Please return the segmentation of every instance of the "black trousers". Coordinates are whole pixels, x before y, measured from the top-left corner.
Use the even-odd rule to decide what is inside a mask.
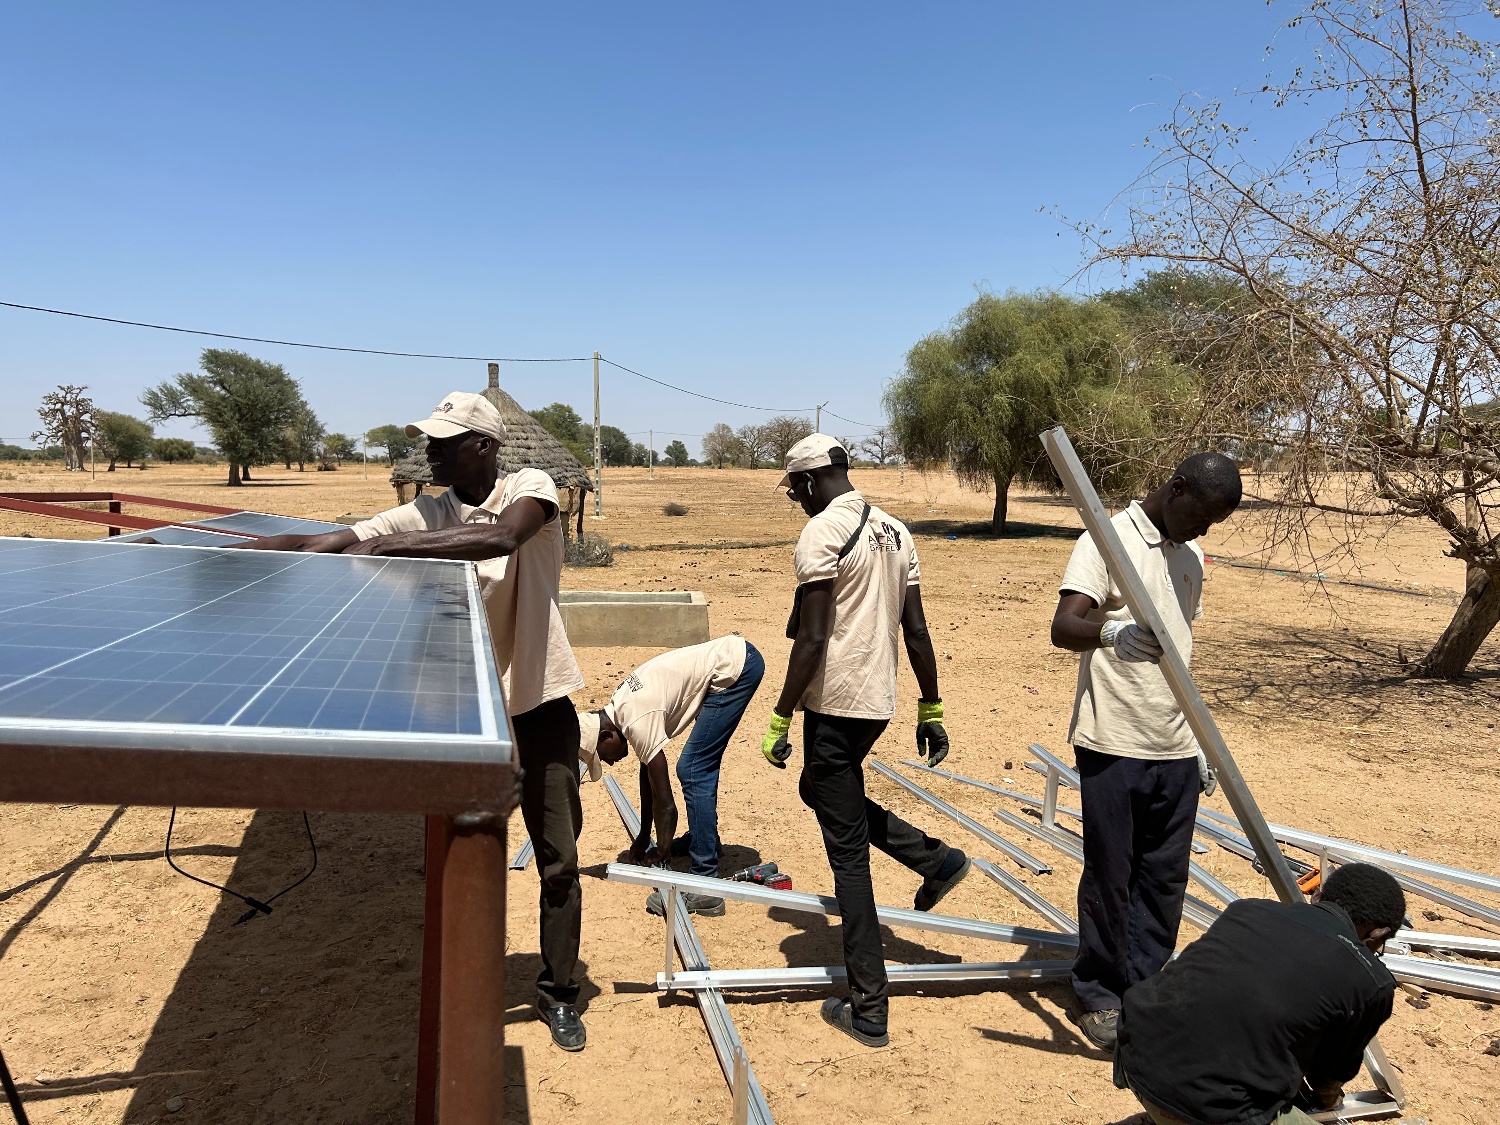
[[[1083,1011],[1120,1009],[1125,989],[1161,970],[1175,948],[1189,873],[1190,847],[1201,785],[1196,758],[1153,760],[1124,758],[1075,746],[1076,761],[1081,783],[1084,865],[1078,888],[1079,949],[1072,971],[1073,988]]]
[[[572,700],[563,696],[511,718],[522,777],[522,815],[534,849],[540,883],[540,945],[543,968],[537,982],[540,1003],[547,1005],[576,1003],[580,990],[573,976],[579,952],[581,928],[581,893],[576,842],[583,826],[578,777],[579,723]]]
[[[871,843],[924,878],[937,874],[949,848],[865,797],[862,764],[889,721],[838,717],[808,711],[804,712],[804,763],[799,786],[800,797],[817,815],[834,878],[835,895],[839,903],[845,962],[855,1015],[884,1027],[888,1016],[888,983],[870,868]]]

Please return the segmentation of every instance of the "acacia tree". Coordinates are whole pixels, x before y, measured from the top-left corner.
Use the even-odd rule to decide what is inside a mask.
[[[771,455],[773,443],[764,425],[748,424],[739,428],[735,433],[740,452],[738,463],[749,468],[756,468]]]
[[[890,426],[883,426],[876,429],[860,443],[861,450],[879,466],[884,466],[892,459],[899,456],[899,448]]]
[[[95,416],[96,423],[95,428],[98,451],[108,458],[109,462],[107,471],[116,471],[118,461],[124,461],[129,469],[134,461],[143,461],[152,451],[154,437],[152,427],[146,422],[127,414],[99,410]]]
[[[743,456],[743,448],[739,439],[731,427],[724,423],[717,423],[701,439],[703,457],[705,462],[721,469],[727,464],[734,465],[739,463]]]
[[[968,486],[995,490],[992,529],[996,535],[1005,532],[1010,484],[1016,479],[1052,482],[1037,435],[1076,412],[1088,386],[1111,385],[1120,369],[1123,338],[1117,313],[1106,304],[1044,292],[1036,294],[981,295],[944,330],[928,335],[909,351],[903,373],[888,387],[884,399],[894,441],[910,460],[922,466],[948,464]]]
[[[85,446],[94,433],[95,411],[92,400],[85,396],[86,386],[60,385],[55,391],[43,396],[38,412],[43,424],[41,429],[31,435],[32,440],[44,446],[57,445],[62,447],[65,471],[78,471],[84,469],[87,461]]]
[[[302,402],[291,419],[284,428],[282,438],[282,456],[288,469],[293,461],[297,462],[298,471],[305,471],[305,462],[319,458],[324,431],[323,425],[309,405]]]
[[[686,466],[690,458],[688,450],[684,443],[679,439],[675,439],[666,446],[663,452],[666,459],[675,467],[681,467]]]
[[[152,421],[159,422],[169,418],[193,418],[210,430],[216,446],[229,463],[228,485],[237,486],[247,479],[250,465],[272,462],[279,452],[285,428],[305,406],[296,381],[281,367],[236,351],[206,348],[201,354],[199,372],[183,373],[144,392],[140,398]]]
[[[1445,0],[1395,0],[1385,5],[1323,0],[1289,21],[1315,41],[1314,61],[1262,94],[1276,109],[1291,104],[1325,110],[1328,119],[1312,135],[1265,164],[1253,161],[1249,130],[1230,121],[1223,102],[1183,99],[1153,139],[1159,154],[1130,194],[1124,232],[1085,226],[1099,261],[1168,263],[1218,271],[1236,281],[1249,299],[1219,326],[1227,342],[1224,378],[1257,389],[1258,409],[1210,412],[1197,425],[1204,445],[1237,441],[1272,451],[1279,472],[1263,479],[1264,497],[1276,506],[1271,538],[1315,552],[1313,529],[1337,526],[1345,550],[1373,520],[1395,517],[1432,521],[1448,535],[1448,553],[1466,564],[1465,593],[1450,624],[1413,671],[1438,678],[1460,676],[1500,618],[1500,422],[1483,408],[1500,391],[1500,109],[1494,47],[1466,34],[1464,20],[1482,9]],[[1286,338],[1282,348],[1259,347],[1270,324]]]

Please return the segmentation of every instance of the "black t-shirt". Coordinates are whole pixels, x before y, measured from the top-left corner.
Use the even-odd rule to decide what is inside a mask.
[[[1396,981],[1382,963],[1360,943],[1348,913],[1336,904],[1290,905],[1247,898],[1230,904],[1207,932],[1160,972],[1126,991],[1119,1033],[1120,1062],[1133,1090],[1168,1112],[1205,1125],[1264,1125],[1290,1104],[1305,1076],[1312,1085],[1348,1081],[1358,1072],[1364,1048],[1391,1013]]]

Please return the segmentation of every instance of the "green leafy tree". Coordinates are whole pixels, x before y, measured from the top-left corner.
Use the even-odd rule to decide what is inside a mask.
[[[339,463],[358,456],[358,448],[353,439],[341,433],[328,433],[323,435],[322,442],[322,457],[325,464],[331,462]]]
[[[283,431],[282,442],[282,456],[288,469],[292,461],[297,461],[298,471],[305,471],[305,462],[319,458],[324,430],[323,425],[309,405],[303,402]]]
[[[555,402],[546,407],[527,412],[557,439],[567,445],[581,443],[584,426],[582,419],[574,408],[561,402]]]
[[[368,446],[386,450],[387,461],[391,464],[404,457],[421,443],[423,439],[406,437],[404,425],[387,424],[372,429],[364,436]]]
[[[228,485],[237,486],[247,479],[250,466],[273,462],[280,451],[284,430],[305,406],[297,382],[281,367],[237,351],[209,348],[202,352],[199,372],[183,373],[144,392],[140,399],[155,423],[171,418],[192,418],[209,429],[219,453],[229,462]]]
[[[601,454],[606,465],[627,466],[635,463],[633,445],[627,435],[615,426],[603,425],[600,429]],[[592,458],[592,428],[584,426],[590,445],[590,461]]]
[[[909,351],[904,371],[888,388],[884,399],[896,445],[917,465],[949,464],[964,482],[976,488],[994,488],[993,532],[1005,531],[1010,484],[1015,480],[1052,480],[1037,436],[1044,430],[1067,420],[1080,404],[1085,388],[1112,386],[1121,367],[1122,330],[1118,313],[1102,302],[1081,300],[1049,292],[980,296],[945,329],[922,339]]]
[[[98,452],[109,460],[107,471],[115,471],[118,462],[124,461],[128,469],[137,461],[144,461],[153,449],[153,429],[147,422],[126,414],[107,411],[96,411],[95,416],[95,433]]]
[[[197,450],[193,442],[182,438],[162,438],[154,440],[153,453],[157,460],[168,463],[192,462],[196,458]]]
[[[690,458],[688,450],[682,440],[674,440],[665,447],[664,456],[674,467],[682,467],[688,465]]]

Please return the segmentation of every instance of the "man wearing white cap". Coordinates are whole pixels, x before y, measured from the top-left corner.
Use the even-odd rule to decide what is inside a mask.
[[[496,460],[506,427],[496,407],[482,395],[456,391],[442,400],[428,418],[405,426],[408,437],[427,436],[426,455],[435,484],[450,486],[440,494],[426,494],[347,529],[322,535],[269,537],[246,544],[250,548],[476,560],[498,669],[501,675],[522,774],[522,814],[539,862],[542,972],[538,980],[538,1014],[549,1026],[554,1042],[565,1050],[582,1050],[586,1036],[576,1005],[579,988],[573,977],[580,945],[581,899],[576,844],[582,822],[577,773],[579,722],[569,694],[585,685],[568,643],[557,603],[564,550],[556,485],[535,467],[501,474]]]
[[[640,762],[641,828],[630,853],[633,862],[667,863],[672,854],[688,854],[691,874],[715,878],[719,874],[718,787],[723,754],[764,674],[764,660],[754,646],[741,636],[733,635],[663,653],[640,666],[625,678],[604,708],[580,715],[580,756],[589,763],[590,775],[598,778],[602,761],[613,765],[633,751]],[[686,803],[689,834],[685,840],[675,841],[677,813],[664,751],[667,744],[691,725],[693,729],[679,756],[676,769]],[[688,912],[717,917],[726,913],[722,897],[687,893],[683,896]],[[657,916],[666,913],[659,892],[651,892],[646,909]],[[654,820],[658,847],[647,855]]]
[[[794,641],[782,692],[761,745],[763,755],[781,769],[792,751],[787,737],[795,708],[804,709],[804,762],[798,791],[818,818],[833,873],[851,998],[825,1000],[821,1014],[827,1022],[869,1047],[888,1044],[888,984],[869,861],[871,843],[924,878],[915,898],[915,909],[930,910],[969,873],[971,863],[961,850],[930,837],[865,797],[862,763],[895,713],[899,634],[920,688],[916,733],[918,753],[935,766],[948,754],[936,662],[921,602],[919,565],[909,530],[893,517],[867,503],[848,478],[848,453],[835,438],[815,433],[790,449],[780,484],[810,517],[793,554],[799,587],[787,633]]]

